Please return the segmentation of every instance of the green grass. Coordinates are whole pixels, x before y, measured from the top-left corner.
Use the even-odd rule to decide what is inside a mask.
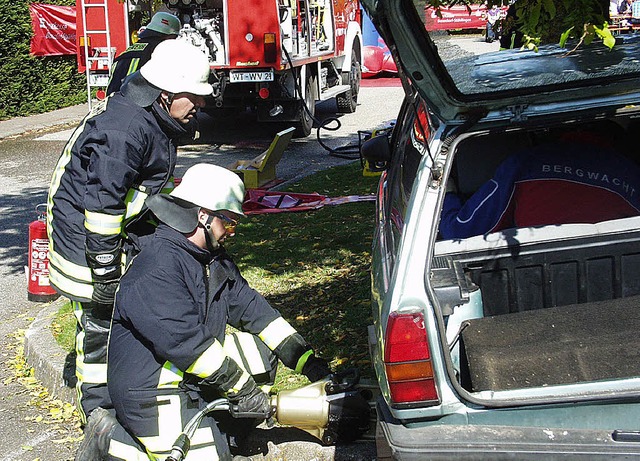
[[[54,337],[59,345],[66,351],[72,351],[74,347],[75,342],[76,322],[70,301],[68,301],[60,308],[51,325],[51,329]]]
[[[369,273],[371,240],[375,215],[373,201],[328,206],[312,211],[253,215],[243,219],[237,228],[236,236],[227,240],[225,246],[250,284],[268,299],[314,348],[317,354],[329,360],[334,369],[358,367],[363,377],[371,377],[367,338],[367,327],[371,322]],[[287,191],[305,193],[316,192],[330,197],[372,194],[376,188],[378,177],[363,177],[359,162],[322,171],[287,187]],[[277,381],[284,387],[291,387],[285,383],[297,385],[300,380],[290,375],[290,370],[282,370]],[[72,339],[76,324],[70,323],[69,335]],[[70,351],[73,346],[72,340],[62,345]]]

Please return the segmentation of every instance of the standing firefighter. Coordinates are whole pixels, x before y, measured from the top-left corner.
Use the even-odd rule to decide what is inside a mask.
[[[176,140],[185,134],[185,126],[204,103],[204,96],[213,92],[208,82],[209,66],[204,55],[188,44],[170,39],[157,47],[150,61],[128,79],[120,92],[111,95],[92,109],[72,135],[64,149],[55,169],[50,186],[47,211],[50,255],[50,276],[52,284],[59,293],[71,299],[78,324],[76,339],[76,369],[78,398],[83,420],[97,407],[112,407],[106,386],[106,348],[114,298],[126,252],[131,251],[139,240],[134,238],[149,230],[147,225],[135,221],[143,206],[146,197],[171,187],[177,152]]]
[[[175,39],[179,33],[180,29],[180,22],[178,18],[171,14],[166,12],[159,12],[155,14],[150,22],[139,35],[139,40],[130,46],[121,54],[115,59],[111,71],[111,77],[107,89],[107,95],[119,90],[125,78],[136,71],[149,60],[157,45],[168,39]]]
[[[278,358],[287,366],[315,382],[331,373],[327,363],[314,355],[312,349],[301,336],[260,294],[250,287],[221,245],[227,237],[234,235],[237,219],[243,216],[242,205],[244,187],[240,178],[228,169],[208,164],[198,164],[187,170],[181,183],[169,194],[159,194],[147,200],[148,207],[161,221],[153,237],[136,257],[123,277],[117,294],[109,346],[109,372],[108,387],[116,409],[117,421],[102,408],[89,418],[86,441],[80,446],[78,459],[103,459],[108,449],[109,459],[147,459],[139,453],[147,452],[150,459],[165,459],[188,421],[212,399],[227,397],[232,404],[232,415],[252,414],[251,420],[230,418],[220,428],[212,416],[205,417],[194,435],[186,460],[230,460],[231,454],[226,435],[240,435],[245,426],[257,418],[270,416],[270,399],[259,386],[273,384]],[[132,434],[144,447],[127,444]],[[227,324],[238,330],[225,335]]]

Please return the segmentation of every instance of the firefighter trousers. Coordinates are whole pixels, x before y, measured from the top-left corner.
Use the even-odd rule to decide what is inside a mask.
[[[170,453],[172,446],[189,420],[210,401],[222,397],[219,393],[206,389],[198,391],[181,388],[153,389],[131,389],[122,402],[114,401],[119,422],[123,425],[117,428],[113,435],[109,449],[109,461],[119,460],[134,461],[165,459]],[[191,447],[185,461],[210,461],[221,460],[226,461],[232,459],[230,446],[235,440],[244,436],[254,427],[257,421],[250,419],[237,419],[230,416],[227,411],[215,411],[204,417],[191,442]],[[226,353],[235,359],[238,364],[254,377],[257,384],[267,392],[274,381],[277,369],[277,357],[258,337],[247,333],[234,333],[226,336],[223,346]]]
[[[77,401],[80,402],[79,410],[82,422],[86,424],[86,418],[95,408],[100,407],[107,409],[113,408],[106,384],[107,378],[107,346],[113,306],[98,304],[93,302],[83,303],[72,301],[72,305],[77,322],[75,346],[76,350],[76,373],[77,381],[76,385]]]

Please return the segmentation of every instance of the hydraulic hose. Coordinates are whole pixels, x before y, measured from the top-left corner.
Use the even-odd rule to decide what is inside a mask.
[[[340,120],[336,117],[331,117],[326,119],[322,122],[318,122],[319,126],[317,130],[317,141],[323,148],[329,152],[329,155],[346,159],[360,159],[361,163],[363,163],[360,151],[361,146],[364,141],[371,137],[372,133],[367,131],[358,130],[358,142],[355,144],[349,144],[333,148],[326,145],[321,138],[321,129],[329,131],[337,131],[341,126]],[[331,123],[335,123],[335,126],[329,126]]]
[[[166,459],[166,461],[182,461],[185,457],[190,448],[190,441],[205,415],[214,410],[229,410],[229,404],[227,399],[216,399],[209,403],[201,410],[193,416],[185,426],[183,431],[176,440],[173,445],[170,455]]]
[[[341,123],[337,117],[332,117],[328,118],[323,121],[318,120],[311,112],[302,94],[301,87],[300,74],[295,72],[291,58],[286,48],[282,47],[282,50],[286,58],[294,80],[294,86],[296,94],[302,102],[303,109],[318,126],[317,131],[317,142],[332,156],[347,159],[360,159],[361,164],[364,164],[360,154],[360,148],[363,141],[367,139],[367,135],[370,136],[371,132],[358,131],[358,135],[359,139],[357,144],[349,144],[335,148],[328,147],[321,139],[321,130],[336,131],[340,129]],[[335,126],[328,126],[335,122]]]

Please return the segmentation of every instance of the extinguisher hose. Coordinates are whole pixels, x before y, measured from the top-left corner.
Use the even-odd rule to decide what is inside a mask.
[[[36,205],[35,209],[39,220],[46,220],[47,208],[47,203],[42,203],[37,205]]]

